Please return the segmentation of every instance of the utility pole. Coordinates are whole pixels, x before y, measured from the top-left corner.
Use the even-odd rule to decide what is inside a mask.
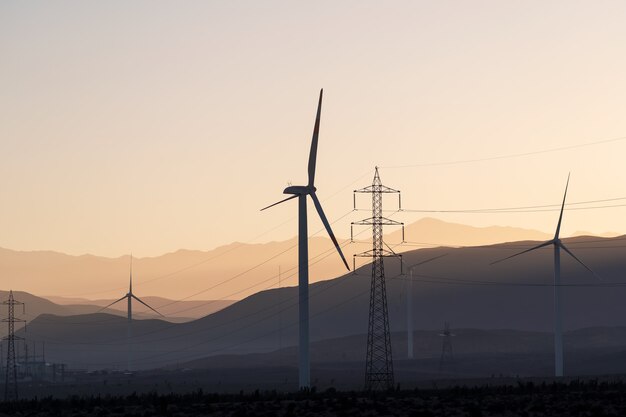
[[[352,225],[367,225],[372,227],[372,250],[354,255],[354,257],[372,257],[372,270],[370,296],[368,332],[365,377],[365,389],[369,391],[379,389],[388,390],[394,388],[394,376],[386,288],[384,265],[383,258],[388,257],[402,257],[393,251],[384,249],[383,232],[383,226],[402,226],[402,235],[404,241],[404,224],[382,216],[383,195],[387,193],[397,194],[399,211],[401,207],[400,191],[384,186],[381,182],[377,166],[372,185],[355,191],[353,199],[356,209],[356,193],[372,193],[372,217],[364,220],[352,223]]]
[[[5,383],[5,401],[15,401],[18,399],[17,372],[15,352],[15,340],[22,340],[23,338],[15,336],[15,322],[25,322],[25,320],[15,318],[15,305],[22,305],[23,309],[23,313],[25,313],[25,307],[24,303],[15,301],[12,290],[9,293],[9,299],[1,303],[8,306],[8,318],[3,319],[2,321],[8,323],[8,335],[3,339],[8,341],[7,352],[7,359]]]

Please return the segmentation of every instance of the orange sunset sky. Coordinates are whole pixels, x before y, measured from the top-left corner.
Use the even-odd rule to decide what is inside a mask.
[[[21,250],[51,250],[74,254],[155,256],[182,248],[206,250],[235,241],[264,242],[296,236],[296,204],[292,202],[261,213],[259,209],[280,199],[286,183],[303,184],[319,88],[325,91],[317,168],[318,193],[331,222],[352,209],[352,189],[369,185],[375,164],[380,166],[383,183],[403,191],[403,205],[410,209],[471,209],[559,204],[568,172],[572,172],[568,201],[576,202],[626,197],[626,24],[625,1],[493,1],[302,2],[200,1],[1,2],[0,13],[0,247]],[[508,225],[552,232],[558,213],[545,212],[428,214],[439,219],[479,226]],[[563,226],[564,236],[579,231],[626,233],[626,207],[568,211]],[[477,162],[438,164],[561,148],[610,139],[617,140],[568,150]],[[366,216],[355,212],[332,226],[339,237],[349,237],[349,222]],[[409,224],[425,215],[407,212],[396,216]],[[311,233],[322,227],[315,216],[310,216]]]

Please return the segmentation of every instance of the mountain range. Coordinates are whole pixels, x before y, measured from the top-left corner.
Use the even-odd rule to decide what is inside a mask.
[[[279,286],[278,270],[281,269],[281,285],[295,285],[297,266],[297,239],[257,244],[233,243],[209,251],[183,250],[155,257],[135,258],[133,265],[135,295],[142,297],[159,295],[171,299],[202,300],[233,300],[242,299],[259,291]],[[20,284],[17,290],[54,297],[73,298],[75,301],[65,301],[61,298],[55,298],[62,304],[81,304],[94,299],[107,301],[119,298],[127,292],[130,257],[108,258],[91,255],[73,256],[51,251],[39,251],[23,252],[0,248],[0,276],[12,277],[12,281]],[[481,228],[446,222],[430,218],[425,218],[406,226],[405,235],[406,245],[398,245],[402,239],[400,229],[389,234],[385,239],[396,251],[401,252],[419,247],[454,246],[475,246],[522,240],[540,240],[550,237],[544,233],[532,230],[497,226]],[[311,283],[337,277],[346,270],[337,260],[330,239],[311,236],[309,243]],[[343,240],[346,257],[370,249],[371,242],[358,240],[353,243]],[[190,311],[191,317],[200,317],[208,312],[204,310]]]
[[[454,327],[490,330],[501,329],[535,332],[550,332],[552,327],[552,254],[550,250],[539,250],[496,265],[489,265],[493,261],[536,244],[530,241],[483,246],[454,248],[444,247],[413,250],[403,253],[404,264],[411,265],[436,256],[443,257],[414,269],[413,320],[415,330],[438,331],[446,320]],[[137,320],[133,325],[133,342],[137,368],[153,368],[223,354],[244,354],[268,352],[297,344],[297,286],[261,291],[203,318],[178,324],[155,320]],[[626,282],[622,275],[626,267],[624,237],[607,238],[578,237],[564,240],[571,250],[603,278],[600,282],[569,257],[563,257],[563,297],[565,324],[567,330],[601,326],[617,327],[626,325],[626,305],[623,301]],[[101,313],[66,317],[47,314],[39,316],[29,324],[27,337],[31,340],[45,341],[49,357],[74,367],[93,368],[119,368],[125,366],[126,324],[124,318]],[[365,265],[355,271],[337,278],[311,284],[311,337],[313,342],[366,334],[369,301],[370,267]],[[407,271],[401,274],[399,259],[385,260],[390,321],[393,332],[402,332],[406,324]]]

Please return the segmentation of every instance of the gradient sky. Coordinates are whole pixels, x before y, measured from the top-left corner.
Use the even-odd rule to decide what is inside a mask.
[[[296,202],[261,213],[258,209],[281,198],[286,183],[303,184],[318,91],[325,88],[317,174],[318,193],[331,220],[348,213],[352,206],[351,190],[369,184],[374,165],[380,165],[383,183],[402,190],[406,209],[454,209],[559,204],[568,172],[572,172],[569,202],[626,197],[625,140],[560,152],[474,163],[400,168],[391,167],[472,159],[542,150],[626,136],[626,1],[404,1],[384,2],[198,1],[173,2],[151,1],[3,1],[0,5],[0,237],[1,247],[23,250],[49,249],[75,254],[154,256],[181,248],[208,249],[234,241],[259,242],[285,239],[296,235]],[[567,212],[562,229],[565,235],[580,231],[626,233],[626,207]],[[433,217],[474,225],[508,225],[552,231],[558,212],[504,214],[437,214]],[[349,222],[368,215],[355,212],[333,226],[339,236],[349,236]],[[402,213],[393,217],[408,222],[421,218],[421,213]],[[311,234],[319,229],[320,222],[311,219]]]

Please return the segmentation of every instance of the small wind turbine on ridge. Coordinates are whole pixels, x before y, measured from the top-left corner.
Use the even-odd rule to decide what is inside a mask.
[[[598,279],[600,277],[570,251],[563,243],[560,238],[560,232],[567,193],[570,177],[568,173],[568,177],[560,213],[554,238],[531,248],[491,263],[492,265],[538,249],[549,246],[553,246],[554,254],[554,345],[555,367],[555,377],[563,377],[563,339],[561,293],[561,268],[560,251],[563,250]]]
[[[131,372],[132,358],[132,341],[131,343],[132,335],[132,299],[134,299],[140,303],[147,307],[159,315],[159,316],[164,317],[162,314],[152,307],[133,294],[132,283],[132,264],[133,258],[131,253],[130,260],[130,267],[129,288],[129,292],[125,295],[119,299],[113,302],[98,311],[102,311],[127,298],[127,344],[128,348],[127,367],[127,372]]]
[[[347,262],[333,233],[330,225],[324,213],[320,202],[315,193],[317,189],[314,185],[317,152],[323,90],[320,93],[308,164],[308,184],[304,186],[289,186],[282,192],[291,196],[264,208],[261,211],[295,198],[299,199],[299,239],[298,243],[299,263],[299,280],[298,285],[299,293],[299,389],[310,389],[309,324],[309,297],[308,288],[309,284],[308,269],[308,242],[307,219],[307,196],[311,197],[320,218],[326,229],[346,268],[350,270]]]

